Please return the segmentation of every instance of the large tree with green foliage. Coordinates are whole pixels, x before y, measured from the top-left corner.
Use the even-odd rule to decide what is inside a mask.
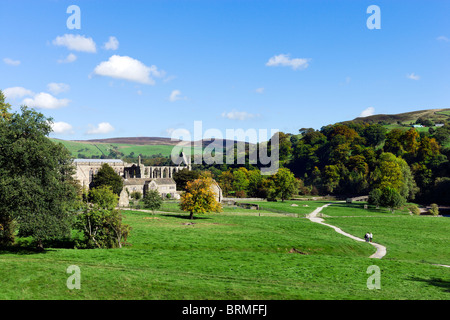
[[[53,143],[47,136],[51,131],[51,119],[47,118],[42,114],[23,106],[20,111],[6,116],[2,115],[0,119],[0,215],[2,223],[10,230],[9,225],[13,220],[17,222],[18,236],[32,236],[36,242],[38,248],[43,249],[44,241],[70,236],[73,219],[72,209],[76,206],[77,194],[77,185],[72,177],[74,170],[70,153],[62,144]]]
[[[115,194],[120,195],[123,188],[123,179],[116,173],[112,167],[105,163],[102,166],[94,176],[91,184],[91,188],[96,188],[102,186],[109,186]]]
[[[275,196],[281,198],[282,201],[288,199],[298,192],[298,183],[293,173],[289,169],[285,168],[280,168],[277,172],[273,177]]]
[[[184,169],[174,173],[173,176],[174,181],[176,182],[177,190],[184,191],[185,191],[187,182],[192,181],[199,178],[200,174],[200,172],[192,170]]]

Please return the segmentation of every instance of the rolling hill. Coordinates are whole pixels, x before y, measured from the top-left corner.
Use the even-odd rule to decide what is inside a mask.
[[[117,158],[132,157],[136,157],[140,154],[146,157],[150,157],[160,155],[164,157],[170,156],[174,146],[189,142],[184,142],[180,140],[172,140],[171,138],[157,137],[119,137],[115,138],[82,140],[74,140],[70,141],[66,140],[53,139],[54,141],[62,143],[71,153],[74,158],[88,158],[113,157]],[[359,117],[352,120],[341,122],[343,124],[367,122],[370,123],[380,123],[389,130],[396,128],[407,130],[420,118],[426,120],[430,120],[435,123],[450,122],[450,108],[445,109],[429,109],[397,114],[379,114],[366,117]],[[195,146],[201,144],[203,149],[213,141],[210,139],[205,139],[200,142],[198,140]],[[216,140],[225,147],[227,142],[236,143],[236,141],[230,140]],[[429,128],[425,127],[416,129],[420,131],[428,131]],[[193,147],[190,152],[196,152],[200,147]]]
[[[362,122],[377,123],[381,123],[385,125],[394,125],[401,124],[408,125],[416,122],[420,118],[433,121],[433,122],[438,123],[450,120],[450,109],[429,109],[427,110],[423,110],[404,113],[396,114],[379,114],[366,117],[359,117],[349,121],[341,122],[344,124],[352,122]]]

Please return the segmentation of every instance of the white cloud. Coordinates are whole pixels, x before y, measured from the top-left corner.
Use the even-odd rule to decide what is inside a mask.
[[[375,108],[373,107],[368,107],[367,109],[363,110],[359,116],[360,117],[366,117],[374,115],[375,111]]]
[[[178,100],[185,100],[188,98],[186,97],[181,97],[181,91],[177,90],[173,90],[170,95],[169,100],[169,101],[174,102]]]
[[[446,42],[450,42],[450,39],[448,37],[444,36],[441,36],[437,37],[438,42],[439,41]]]
[[[9,58],[5,58],[3,59],[4,63],[5,63],[12,66],[16,66],[20,65],[21,62],[18,60],[14,60]]]
[[[34,94],[32,91],[22,87],[12,87],[4,90],[3,91],[4,95],[9,99],[13,99],[20,98],[27,96],[33,96]]]
[[[145,84],[154,85],[155,83],[152,77],[161,77],[165,75],[164,71],[159,71],[156,66],[153,65],[149,67],[145,65],[140,61],[127,56],[112,55],[108,61],[101,62],[94,70],[94,74],[104,76],[136,82]]]
[[[48,91],[49,91],[53,94],[56,95],[63,92],[67,92],[70,88],[70,86],[66,84],[62,83],[50,83],[47,85]]]
[[[266,64],[266,66],[286,66],[290,67],[294,70],[301,69],[305,69],[309,66],[308,62],[312,59],[300,58],[290,59],[289,55],[283,54],[282,54],[271,57]]]
[[[71,53],[64,59],[61,59],[56,62],[61,63],[71,63],[77,60],[77,56],[75,54]]]
[[[108,42],[104,43],[103,49],[104,48],[106,50],[117,50],[119,46],[119,42],[116,37],[112,36],[110,36]]]
[[[92,38],[88,38],[84,36],[78,35],[68,34],[62,35],[64,36],[59,36],[55,39],[54,39],[52,43],[57,46],[64,46],[71,50],[84,52],[95,53],[96,51],[96,45]]]
[[[111,132],[115,130],[115,129],[110,123],[106,122],[101,122],[103,123],[99,123],[96,127],[91,125],[90,124],[90,129],[85,133],[87,134],[106,134]]]
[[[58,99],[54,97],[50,94],[43,92],[40,93],[34,96],[34,98],[27,98],[23,100],[23,104],[27,105],[29,107],[33,108],[52,109],[56,109],[67,106],[70,101],[71,100],[65,99]]]
[[[60,134],[72,134],[74,133],[72,125],[69,124],[65,122],[56,122],[52,124],[52,127],[53,133]]]
[[[238,120],[242,121],[251,119],[256,118],[261,116],[258,114],[253,114],[245,112],[246,111],[242,112],[233,110],[234,111],[228,112],[223,112],[221,116],[224,118],[226,118],[232,120]]]
[[[264,93],[265,88],[262,87],[260,88],[255,89],[256,94],[257,93],[261,93],[260,94]]]
[[[407,74],[407,78],[412,80],[416,80],[416,81],[420,79],[420,76],[413,73],[409,74]]]

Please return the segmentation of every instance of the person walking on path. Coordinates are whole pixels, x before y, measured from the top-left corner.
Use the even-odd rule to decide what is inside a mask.
[[[368,242],[369,242],[370,238],[369,237],[369,233],[366,233],[364,237],[365,241]]]
[[[373,239],[373,235],[370,231],[369,235],[369,239],[371,243]]]

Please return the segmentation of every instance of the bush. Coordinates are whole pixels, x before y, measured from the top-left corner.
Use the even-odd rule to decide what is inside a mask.
[[[415,215],[420,215],[421,212],[417,205],[409,205],[408,207],[409,211]]]
[[[130,196],[132,199],[139,200],[142,198],[142,193],[138,191],[135,191],[131,193]]]
[[[114,193],[111,187],[107,186],[100,186],[96,188],[94,188],[89,190],[89,194],[88,197],[90,202],[95,205],[101,208],[111,210],[115,208],[117,206],[119,197]]]
[[[84,248],[121,248],[123,244],[125,244],[131,230],[131,227],[122,223],[122,216],[119,210],[109,210],[95,206],[92,208],[86,206],[82,213],[78,215],[75,225],[76,229],[82,232],[84,236],[84,240],[77,240],[77,247]]]
[[[156,190],[149,190],[145,195],[143,199],[144,205],[145,208],[154,211],[160,208],[162,204],[163,201],[158,191]]]
[[[433,203],[432,205],[431,203],[431,208],[429,209],[429,213],[433,215],[434,216],[440,215],[439,214],[439,209],[437,204]]]
[[[239,190],[241,191],[236,191],[235,194],[236,197],[239,198],[246,198],[246,192],[243,190]]]

